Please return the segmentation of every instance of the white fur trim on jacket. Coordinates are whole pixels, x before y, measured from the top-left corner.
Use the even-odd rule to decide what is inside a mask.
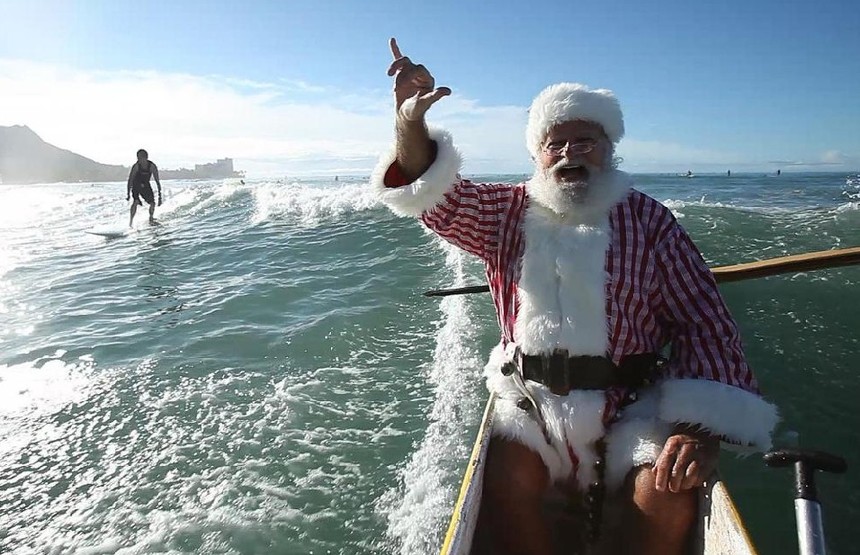
[[[566,121],[579,120],[591,121],[601,125],[610,141],[617,144],[624,135],[623,115],[617,99],[612,91],[605,89],[592,89],[579,83],[559,83],[545,88],[534,100],[529,111],[529,118],[526,133],[526,142],[529,151],[536,159],[539,155],[541,146],[551,128]]]
[[[535,179],[527,184],[529,199],[524,218],[524,246],[518,290],[519,309],[514,328],[514,338],[526,355],[548,354],[557,349],[565,349],[572,355],[604,356],[610,343],[606,310],[606,252],[612,239],[609,218],[610,209],[630,193],[629,179],[625,173],[613,170],[606,174],[587,201],[561,216],[551,206],[545,206],[545,198],[541,196],[541,182]]]
[[[563,225],[553,221],[547,215],[548,210],[533,204],[527,208],[524,224],[525,241],[518,292],[519,310],[514,328],[514,337],[525,355],[551,354],[555,349],[565,349],[573,355],[604,356],[608,347],[608,333],[605,303],[607,275],[605,269],[605,258],[610,239],[608,219],[600,227]]]
[[[396,158],[395,147],[381,157],[371,176],[371,184],[378,198],[398,215],[417,217],[424,212],[433,208],[453,186],[459,179],[459,172],[462,161],[460,153],[454,145],[452,136],[444,130],[430,128],[430,138],[437,143],[437,154],[435,160],[428,170],[413,183],[395,188],[385,187],[384,178],[387,171]]]
[[[631,468],[655,462],[674,426],[657,418],[659,389],[654,387],[640,392],[639,400],[626,408],[620,418],[606,431],[603,424],[603,415],[606,399],[603,391],[574,391],[564,396],[552,395],[545,386],[529,381],[525,382],[530,393],[539,404],[551,442],[547,442],[534,415],[519,408],[516,404],[523,396],[511,377],[501,374],[501,366],[511,356],[499,344],[493,351],[484,370],[488,389],[497,395],[493,428],[493,434],[525,445],[540,456],[552,482],[566,481],[573,472],[573,464],[567,450],[568,444],[578,459],[577,483],[583,491],[596,479],[594,442],[605,435],[606,447],[606,470],[605,479],[608,490],[614,491],[621,487]]]
[[[722,436],[728,441],[753,450],[768,450],[771,445],[771,435],[779,419],[777,408],[758,395],[742,389],[719,382],[703,379],[667,379],[660,384],[661,396],[659,411],[659,418],[665,422],[698,424],[715,435]]]
[[[639,466],[652,464],[656,461],[672,431],[673,425],[657,418],[659,403],[659,391],[657,387],[650,387],[639,390],[637,401],[623,409],[623,414],[610,428],[606,436],[606,466],[605,481],[609,490],[614,491],[622,486],[627,475],[631,469]]]
[[[605,483],[611,492],[620,488],[632,468],[652,464],[656,461],[675,425],[680,422],[702,425],[713,433],[731,441],[742,443],[745,448],[767,449],[770,445],[770,434],[778,419],[776,408],[753,393],[715,381],[687,379],[670,379],[638,391],[638,400],[622,409],[616,421],[605,431],[606,453]],[[596,477],[593,467],[596,457],[592,444],[605,433],[602,421],[605,399],[603,391],[575,391],[565,396],[552,395],[544,385],[526,381],[529,392],[539,404],[552,442],[547,442],[537,421],[532,414],[517,407],[517,403],[523,396],[512,379],[500,373],[502,364],[510,359],[513,344],[509,344],[507,354],[500,344],[494,349],[484,370],[488,390],[497,395],[493,434],[525,445],[540,456],[552,481],[565,481],[573,473],[573,465],[567,452],[568,443],[579,460],[577,482],[584,490]]]
[[[519,442],[539,454],[548,470],[551,482],[565,480],[573,473],[573,464],[567,450],[568,444],[579,460],[578,484],[584,489],[597,478],[593,467],[597,457],[592,444],[604,435],[603,416],[605,401],[603,391],[574,391],[565,396],[554,395],[544,385],[529,381],[525,382],[530,393],[540,406],[551,442],[547,442],[537,421],[531,413],[518,408],[517,403],[523,396],[511,377],[504,376],[500,371],[502,363],[508,358],[499,344],[493,351],[484,372],[489,390],[497,395],[492,434]]]

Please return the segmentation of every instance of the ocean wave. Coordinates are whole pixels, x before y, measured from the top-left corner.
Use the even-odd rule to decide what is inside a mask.
[[[101,371],[99,377],[85,371],[94,365],[92,358],[69,364],[57,358],[0,369],[1,391],[18,394],[16,403],[1,408],[15,413],[19,428],[7,437],[15,437],[14,453],[3,452],[8,471],[35,474],[28,490],[51,498],[51,505],[28,502],[23,510],[6,514],[10,527],[0,542],[0,549],[55,553],[146,552],[240,552],[239,546],[268,541],[270,531],[259,527],[260,522],[304,528],[315,519],[325,519],[325,511],[302,512],[293,499],[271,494],[281,488],[276,473],[263,474],[262,469],[292,458],[284,455],[286,431],[294,413],[267,377],[247,371],[240,376],[224,371],[201,376],[163,376],[157,372],[157,361],[148,358],[132,369]],[[240,401],[236,391],[250,393]],[[290,542],[288,532],[280,540]]]
[[[15,230],[63,227],[96,210],[101,210],[107,200],[104,195],[85,186],[66,185],[64,190],[54,186],[34,186],[11,186],[0,190],[0,232],[7,230],[11,231]]]
[[[265,221],[289,219],[304,227],[315,227],[325,219],[331,217],[337,218],[344,215],[379,208],[379,203],[369,185],[365,183],[337,185],[314,185],[299,183],[286,184],[268,183],[256,186],[253,190],[255,209],[251,222],[258,224]]]
[[[231,201],[249,195],[253,186],[248,184],[244,184],[237,180],[233,179],[228,179],[218,184],[205,187],[201,192],[195,204],[189,207],[188,211],[189,215],[193,214],[197,214],[209,209],[227,205]]]
[[[855,211],[860,210],[860,201],[851,200],[834,206],[817,206],[801,208],[794,208],[782,206],[768,206],[740,205],[716,201],[708,201],[703,197],[699,200],[668,199],[661,201],[663,205],[670,209],[677,218],[685,218],[687,214],[681,211],[689,208],[706,209],[712,210],[714,213],[722,211],[732,211],[798,221],[811,221]]]
[[[691,207],[702,208],[740,211],[744,212],[773,215],[774,214],[793,214],[799,212],[798,209],[781,206],[765,206],[708,200],[705,195],[698,200],[686,200],[669,198],[660,202],[665,206],[677,214],[676,211]]]
[[[68,406],[84,402],[94,394],[92,369],[96,366],[91,355],[82,355],[74,360],[66,360],[67,351],[60,349],[51,354],[31,361],[8,365],[0,365],[0,436],[5,439],[0,444],[0,468],[13,473],[19,467],[22,454],[38,443],[48,449],[53,442],[64,442],[64,433],[51,421]],[[2,470],[0,470],[0,482],[5,482]],[[3,545],[0,538],[0,552]]]
[[[20,265],[20,256],[17,249],[14,249],[4,244],[5,245],[0,245],[0,278]]]
[[[394,542],[396,551],[405,555],[434,553],[438,548],[448,516],[456,496],[456,481],[461,471],[461,463],[468,458],[471,430],[463,425],[464,420],[479,414],[481,397],[478,392],[479,370],[483,365],[480,354],[475,347],[476,331],[467,297],[448,297],[439,302],[443,316],[442,324],[436,333],[436,345],[432,362],[427,373],[427,379],[434,388],[434,396],[424,437],[413,454],[399,473],[399,487],[389,491],[377,501],[377,508],[388,520],[388,533]],[[453,286],[460,286],[466,284],[465,255],[450,245],[439,242],[446,253],[446,266],[455,276]]]
[[[202,191],[196,187],[187,187],[176,190],[172,190],[169,192],[165,189],[163,194],[164,200],[162,205],[156,208],[156,213],[158,217],[163,217],[179,211],[184,208],[193,206],[200,202]],[[147,205],[138,208],[138,213],[147,208]]]
[[[860,201],[860,175],[853,177],[847,177],[845,184],[845,189],[842,189],[841,196],[848,199],[853,202],[856,201]]]
[[[82,356],[74,361],[63,361],[66,351],[58,350],[53,354],[28,362],[10,365],[0,365],[0,389],[3,393],[4,398],[0,405],[0,415],[7,419],[33,419],[50,414],[71,402],[79,402],[87,395],[90,382],[89,372],[95,364],[91,356]]]
[[[841,214],[849,212],[855,212],[860,210],[860,201],[851,201],[843,204],[832,210],[836,214]]]
[[[704,196],[699,201],[674,199],[670,198],[661,201],[662,204],[671,210],[679,210],[691,206],[696,206],[710,208],[738,208],[735,206],[730,204],[719,202],[707,202]]]

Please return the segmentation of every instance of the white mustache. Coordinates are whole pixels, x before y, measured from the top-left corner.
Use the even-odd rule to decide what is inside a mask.
[[[552,166],[550,169],[551,172],[556,172],[557,170],[578,167],[585,167],[587,168],[586,164],[577,160],[561,160]]]
[[[600,168],[587,162],[584,160],[577,158],[566,160],[561,160],[549,168],[546,175],[555,175],[559,170],[580,167],[586,169],[589,177],[596,175],[600,172]]]

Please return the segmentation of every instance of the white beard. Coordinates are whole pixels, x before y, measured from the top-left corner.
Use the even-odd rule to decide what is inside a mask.
[[[600,171],[591,166],[588,177],[585,181],[568,182],[558,179],[553,170],[537,169],[525,187],[530,199],[568,223],[594,225],[606,218],[609,209],[626,196],[631,186],[629,176],[625,173],[615,169]]]

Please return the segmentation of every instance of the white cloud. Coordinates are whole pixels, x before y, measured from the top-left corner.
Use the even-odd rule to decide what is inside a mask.
[[[197,76],[148,72],[88,72],[26,62],[0,61],[0,125],[27,124],[46,141],[105,163],[130,163],[137,149],[144,146],[163,167],[188,165],[226,156],[235,158],[237,167],[253,170],[258,165],[271,172],[300,172],[308,165],[321,166],[325,160],[364,159],[368,169],[381,150],[389,144],[391,133],[391,113],[383,108],[384,93],[366,99],[365,105],[377,107],[365,112],[342,108],[336,92],[324,93],[305,84],[285,83],[263,83],[213,76]],[[291,90],[317,93],[318,101],[294,99]],[[349,98],[349,104],[361,104],[361,99]]]
[[[860,155],[848,155],[840,151],[834,150],[830,150],[822,153],[817,159],[807,160],[778,160],[769,162],[771,165],[792,167],[796,170],[821,171],[836,171],[846,169],[852,170],[860,167]]]
[[[845,164],[850,158],[843,153],[835,150],[831,150],[823,153],[821,157],[821,162],[825,164],[834,164],[838,165]]]
[[[699,171],[709,171],[713,169],[723,170],[732,166],[743,166],[747,163],[742,155],[728,152],[658,141],[646,141],[628,138],[623,140],[619,147],[618,154],[623,157],[625,161],[624,166],[632,171],[677,171],[691,169]]]
[[[235,158],[237,168],[247,170],[250,175],[294,175],[313,172],[369,173],[378,155],[391,143],[393,125],[390,92],[382,76],[380,90],[355,92],[299,81],[280,80],[265,82],[222,76],[201,76],[150,71],[89,71],[24,61],[0,60],[0,125],[27,124],[46,141],[105,163],[130,164],[137,148],[145,147],[163,168],[193,165],[226,156]],[[464,153],[466,173],[530,173],[533,169],[523,140],[527,116],[526,106],[486,106],[475,100],[456,95],[441,100],[432,110],[430,122],[451,129]],[[625,158],[624,168],[635,171],[717,170],[756,164],[738,154],[629,137],[622,142],[619,153]],[[826,163],[839,163],[847,158],[834,150],[823,155]]]

